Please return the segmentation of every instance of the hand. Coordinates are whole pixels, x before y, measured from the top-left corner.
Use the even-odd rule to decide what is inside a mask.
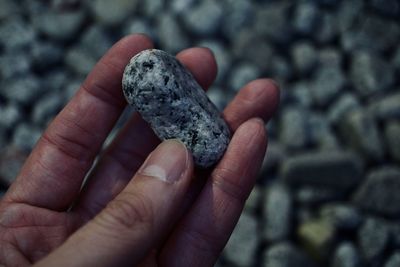
[[[0,204],[0,263],[9,266],[25,266],[35,262],[37,266],[212,266],[226,243],[239,217],[246,199],[252,189],[266,149],[267,139],[263,120],[268,120],[277,106],[279,94],[277,87],[271,80],[262,79],[251,82],[242,89],[225,110],[223,114],[234,134],[226,153],[214,169],[208,172],[194,172],[192,158],[183,145],[176,141],[166,141],[158,145],[159,141],[145,122],[135,113],[108,148],[101,152],[102,144],[126,105],[121,89],[121,81],[123,70],[131,57],[140,51],[152,47],[151,41],[143,35],[133,35],[124,38],[112,47],[98,63],[73,98],[48,127]],[[216,62],[211,52],[204,48],[191,48],[181,52],[176,56],[193,74],[201,86],[206,90],[216,76]],[[99,154],[99,159],[81,191],[81,186],[95,159]]]

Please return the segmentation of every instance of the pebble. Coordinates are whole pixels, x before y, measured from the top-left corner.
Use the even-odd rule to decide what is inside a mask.
[[[396,121],[390,121],[392,122],[388,122],[385,126],[385,135],[386,143],[388,150],[388,151],[392,158],[398,162],[400,162],[400,122]]]
[[[301,74],[305,74],[312,70],[315,65],[317,61],[317,54],[315,49],[313,45],[309,42],[299,42],[295,44],[294,45],[291,50],[291,54],[294,65],[294,66],[299,73],[301,76]]]
[[[363,52],[358,52],[353,55],[351,63],[350,77],[353,85],[357,91],[361,96],[368,96],[379,92],[384,91],[390,88],[394,81],[394,72],[389,63],[385,61],[380,57],[375,56],[371,53]]]
[[[31,46],[31,51],[30,51],[32,58],[32,62],[35,68],[41,71],[46,71],[50,67],[62,62],[63,56],[63,49],[58,45],[54,42],[46,41],[40,41],[34,42]]]
[[[290,243],[286,242],[284,242],[273,245],[264,251],[263,257],[263,261],[262,266],[265,267],[310,267],[314,266],[308,258],[303,251],[302,251],[297,247]]]
[[[296,189],[294,197],[297,203],[298,203],[304,206],[313,206],[322,204],[326,202],[337,200],[342,198],[342,194],[335,189],[329,188],[318,187],[306,185],[304,185]]]
[[[260,201],[263,194],[263,190],[262,190],[261,186],[256,185],[252,190],[247,200],[246,201],[244,210],[249,214],[253,214],[253,215],[257,214],[258,208],[261,201]]]
[[[0,77],[3,79],[8,79],[13,78],[17,76],[21,76],[29,72],[31,65],[31,58],[25,53],[11,53],[9,54],[1,55],[0,58]]]
[[[338,245],[333,255],[333,260],[332,267],[359,267],[361,262],[360,258],[359,253],[355,245],[348,241],[344,241]]]
[[[339,124],[347,114],[353,111],[358,110],[362,107],[358,98],[355,94],[349,92],[347,93],[343,93],[330,107],[328,113],[328,119],[331,123],[335,124]]]
[[[260,73],[258,69],[254,64],[248,63],[243,62],[234,66],[233,67],[229,75],[228,81],[228,85],[230,89],[235,91],[237,92],[245,85],[251,81],[256,79],[260,77]]]
[[[97,62],[97,60],[83,49],[79,47],[73,47],[67,51],[64,60],[65,65],[73,72],[77,74],[82,76],[86,76],[93,68]]]
[[[39,125],[46,126],[50,121],[60,110],[64,102],[64,100],[63,95],[62,95],[58,93],[50,93],[45,96],[38,101],[35,105],[34,110],[33,108],[32,121],[37,125]]]
[[[228,49],[222,42],[218,42],[210,39],[211,40],[205,40],[199,43],[198,45],[202,47],[206,47],[210,49],[213,53],[215,57],[217,63],[218,69],[217,75],[215,83],[220,84],[224,82],[227,74],[230,68],[231,68],[232,60],[232,56],[228,53]]]
[[[35,28],[46,36],[52,39],[57,40],[69,40],[76,37],[76,35],[83,25],[86,17],[84,12],[81,10],[75,10],[77,11],[60,12],[50,11],[45,13],[38,16],[33,17],[33,24]]]
[[[374,161],[378,161],[382,160],[385,152],[380,132],[376,121],[372,115],[363,109],[359,109],[347,114],[343,119],[340,124],[340,132],[348,144],[367,158]]]
[[[396,267],[400,266],[400,252],[398,251],[394,253],[388,258],[388,259],[385,264],[384,267]]]
[[[316,28],[317,24],[319,21],[319,11],[316,5],[312,2],[298,2],[295,7],[292,24],[292,26],[298,33],[303,34],[311,34]]]
[[[19,107],[19,106],[15,104],[11,104],[3,105],[0,104],[0,128],[5,129],[9,129],[13,128],[15,124],[19,122],[22,118],[22,112]]]
[[[203,90],[190,73],[172,56],[161,50],[150,49],[143,51],[131,59],[125,70],[122,83],[123,91],[127,100],[151,126],[161,140],[176,138],[180,139],[192,153],[196,165],[206,168],[216,163],[222,156],[229,142],[230,136],[229,128],[217,109],[208,98]]]
[[[330,250],[334,242],[335,238],[335,229],[333,225],[329,221],[322,219],[316,220],[311,220],[304,223],[299,226],[298,231],[298,237],[301,243],[311,256],[317,260],[327,257]]]
[[[268,186],[268,190],[266,192],[263,203],[263,228],[264,226],[263,236],[266,241],[270,243],[283,240],[287,238],[291,230],[292,224],[292,197],[288,188],[284,185],[275,183],[275,184]]]
[[[144,34],[150,37],[153,41],[157,41],[157,36],[154,29],[147,20],[143,19],[135,19],[137,18],[130,20],[126,25],[124,30],[124,34],[126,35],[140,33]]]
[[[286,158],[286,154],[283,147],[279,142],[273,141],[269,141],[267,151],[263,161],[261,169],[261,173],[266,173],[275,169],[279,167],[282,161]]]
[[[91,26],[84,31],[79,41],[79,48],[84,50],[87,53],[92,56],[95,61],[99,60],[107,51],[112,45],[112,41],[107,30],[103,27],[99,26]]]
[[[320,216],[331,223],[336,229],[341,230],[356,230],[360,226],[363,221],[363,217],[361,213],[354,207],[344,203],[330,203],[323,206],[320,210]]]
[[[5,97],[7,99],[11,102],[16,102],[25,105],[31,105],[33,101],[39,98],[44,91],[45,88],[42,86],[40,80],[34,75],[29,74],[14,79],[3,81],[3,84],[1,85],[3,93],[1,92]]]
[[[176,53],[188,47],[189,45],[189,41],[188,37],[185,33],[180,25],[176,20],[172,14],[165,12],[165,13],[158,15],[156,29],[160,44],[163,48],[165,50],[171,53]]]
[[[315,112],[310,114],[308,118],[308,124],[310,135],[310,143],[317,146],[321,150],[327,150],[338,149],[339,145],[339,141],[338,141],[333,129],[326,118],[326,114],[320,113]]]
[[[282,113],[279,128],[279,138],[280,142],[288,148],[297,149],[304,148],[307,144],[309,142],[310,134],[308,130],[308,122],[307,120],[308,114],[307,110],[297,107],[288,107],[282,111]]]
[[[203,0],[199,4],[192,7],[187,12],[183,13],[183,20],[187,28],[192,32],[200,36],[208,36],[212,35],[217,31],[218,31],[221,25],[223,14],[223,10],[220,3],[218,1],[210,0]]]
[[[222,2],[225,8],[223,9],[224,13],[221,27],[223,35],[230,40],[234,42],[238,32],[239,31],[250,26],[253,21],[254,16],[255,12],[255,8],[253,4],[249,1],[224,0],[220,2]]]
[[[378,263],[389,241],[389,229],[385,223],[378,219],[372,218],[367,218],[363,225],[359,228],[358,233],[358,244],[362,255],[365,260],[373,266]]]
[[[371,114],[376,118],[383,120],[394,119],[400,119],[400,93],[395,93],[393,94],[389,94],[384,97],[380,99],[376,99],[369,104],[368,109]]]
[[[232,263],[239,267],[253,266],[254,262],[255,254],[256,250],[259,240],[257,233],[257,222],[256,218],[252,216],[245,213],[242,213],[236,226],[223,252],[227,260]]]
[[[89,5],[94,16],[99,22],[107,26],[113,26],[121,23],[125,21],[128,17],[132,15],[137,8],[140,1],[134,0],[116,0],[112,1],[104,0],[94,0],[92,4]]]
[[[346,191],[353,188],[355,186],[361,181],[363,170],[363,164],[359,157],[353,153],[344,151],[324,151],[320,152],[311,152],[289,157],[283,162],[280,173],[283,179],[289,184],[294,186],[305,185],[321,187],[326,187]]]
[[[321,12],[321,16],[318,22],[316,27],[316,31],[313,35],[317,42],[322,43],[326,43],[331,42],[336,38],[338,34],[338,30],[337,21],[335,15],[331,13],[320,11]]]
[[[310,87],[313,99],[317,105],[323,106],[327,105],[330,101],[340,93],[345,85],[346,79],[342,71],[339,67],[334,65],[330,66],[323,65],[318,68],[314,74],[313,78],[311,81]]]
[[[353,198],[354,204],[366,211],[390,217],[399,218],[400,216],[400,196],[399,192],[400,188],[400,170],[398,167],[390,166],[383,166],[370,172],[366,178],[366,179],[357,190]]]
[[[0,46],[2,46],[8,51],[14,51],[27,48],[36,38],[36,34],[34,30],[31,25],[27,23],[18,16],[16,16],[13,18],[8,20],[7,23],[0,23]]]

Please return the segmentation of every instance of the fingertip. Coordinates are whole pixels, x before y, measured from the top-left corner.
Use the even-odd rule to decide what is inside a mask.
[[[209,48],[203,47],[187,48],[176,55],[177,58],[184,66],[188,68],[202,88],[206,90],[213,82],[215,80],[217,73],[217,64],[215,59],[214,54]]]

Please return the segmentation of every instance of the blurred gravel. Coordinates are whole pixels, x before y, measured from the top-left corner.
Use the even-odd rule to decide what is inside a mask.
[[[249,81],[258,77],[272,77],[281,84],[281,102],[280,109],[269,125],[269,148],[256,187],[250,197],[235,231],[218,262],[217,266],[295,267],[312,266],[353,267],[400,266],[400,15],[400,2],[396,0],[307,0],[300,1],[276,0],[148,0],[144,1],[134,0],[45,0],[0,0],[0,197],[11,183],[43,130],[57,113],[73,95],[85,77],[97,61],[111,45],[124,35],[136,32],[146,33],[153,38],[157,47],[173,53],[190,46],[206,46],[213,50],[219,66],[218,76],[209,93],[211,99],[222,110],[238,90]],[[131,112],[126,112],[118,124],[122,125]]]

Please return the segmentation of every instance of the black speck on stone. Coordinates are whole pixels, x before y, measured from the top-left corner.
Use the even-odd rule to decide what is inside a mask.
[[[150,125],[158,137],[162,140],[176,138],[183,142],[192,153],[195,164],[200,167],[206,168],[216,163],[222,156],[230,140],[230,132],[228,126],[213,103],[209,99],[201,87],[195,80],[191,73],[171,55],[161,50],[150,49],[141,52],[132,58],[125,69],[122,82],[123,92],[129,104],[133,106]]]

